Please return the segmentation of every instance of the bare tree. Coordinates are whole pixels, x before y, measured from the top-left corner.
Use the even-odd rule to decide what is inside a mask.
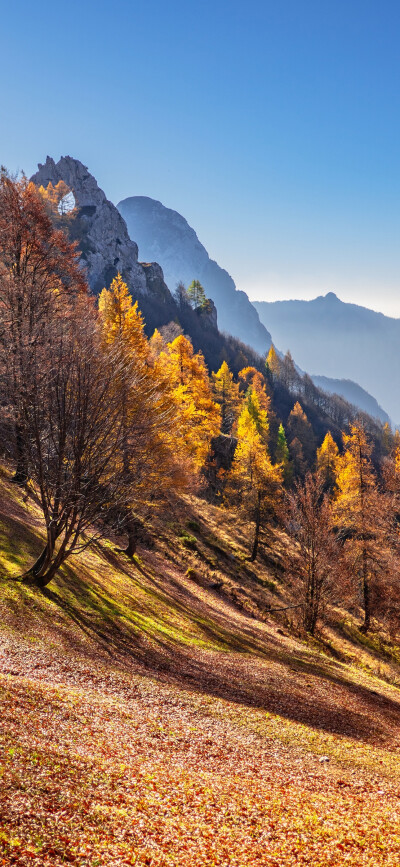
[[[331,512],[328,498],[323,492],[323,482],[319,476],[308,473],[303,483],[297,482],[293,491],[286,495],[286,507],[285,523],[291,544],[286,555],[286,570],[301,594],[303,627],[313,635],[319,618],[322,613],[325,602],[335,593],[337,577],[338,547],[333,531]]]

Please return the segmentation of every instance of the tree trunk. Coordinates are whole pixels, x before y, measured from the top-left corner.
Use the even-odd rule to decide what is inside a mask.
[[[28,472],[25,447],[24,438],[22,431],[21,425],[17,423],[15,429],[16,460],[16,469],[12,480],[14,483],[22,486],[26,484],[28,480]]]
[[[252,551],[250,559],[253,563],[257,556],[259,539],[260,525],[261,515],[260,502],[258,502],[256,513],[255,533]]]
[[[132,558],[136,552],[137,545],[139,533],[139,530],[141,525],[139,521],[133,517],[130,517],[127,524],[127,528],[128,544],[125,549],[118,549],[128,557]]]
[[[370,626],[370,590],[369,586],[368,575],[367,560],[365,552],[363,552],[363,573],[362,584],[364,607],[364,622],[360,630],[365,633],[369,630]]]
[[[47,533],[47,542],[41,553],[35,562],[25,574],[21,577],[24,583],[36,584],[38,586],[46,586],[40,583],[43,577],[51,567],[57,538],[57,535],[54,528],[50,527]]]

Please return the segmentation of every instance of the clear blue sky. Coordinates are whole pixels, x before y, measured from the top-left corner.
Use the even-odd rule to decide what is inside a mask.
[[[400,3],[389,0],[270,0],[179,2],[172,0],[126,0],[58,3],[13,1],[2,5],[0,32],[0,161],[12,170],[23,169],[29,175],[47,155],[69,154],[83,160],[113,202],[130,195],[149,195],[184,214],[210,253],[253,298],[311,297],[333,290],[341,297],[400,317]]]

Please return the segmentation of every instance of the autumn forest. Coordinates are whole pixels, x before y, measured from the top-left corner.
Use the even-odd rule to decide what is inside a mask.
[[[155,324],[119,270],[96,297],[89,288],[74,230],[78,207],[63,207],[71,192],[63,182],[40,186],[2,170],[0,185],[0,444],[1,455],[0,574],[7,663],[1,681],[5,726],[0,864],[103,865],[399,864],[399,836],[387,824],[397,808],[400,770],[394,759],[399,718],[400,434],[336,396],[322,391],[272,344],[263,357],[234,337],[207,329],[213,306],[201,281],[176,285],[173,298],[180,317]]]

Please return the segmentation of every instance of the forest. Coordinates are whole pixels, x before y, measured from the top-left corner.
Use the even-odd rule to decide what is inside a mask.
[[[61,206],[70,193],[63,183],[38,189],[24,178],[14,180],[3,170],[0,188],[0,353],[1,449],[15,467],[14,482],[25,487],[40,505],[47,543],[21,579],[46,588],[68,558],[108,533],[123,539],[125,555],[133,557],[142,527],[156,515],[159,520],[184,493],[195,492],[224,509],[239,513],[253,527],[249,556],[255,562],[260,546],[271,546],[270,527],[280,526],[287,536],[284,567],[288,583],[297,588],[303,629],[313,634],[329,603],[362,608],[362,630],[369,631],[373,618],[383,619],[391,633],[397,629],[399,610],[398,602],[400,485],[400,434],[364,415],[360,415],[342,399],[319,391],[307,375],[299,375],[289,352],[282,358],[272,346],[266,358],[240,356],[245,365],[235,373],[224,358],[217,371],[208,370],[204,357],[176,321],[146,336],[142,314],[120,274],[96,298],[90,293],[78,260],[77,244],[67,237],[74,212]],[[181,283],[175,292],[180,309],[204,314],[210,303],[201,284],[195,280],[187,289]]]
[[[207,289],[197,281],[175,287],[176,317],[167,323],[150,322],[120,273],[96,296],[89,290],[74,232],[74,210],[62,206],[69,191],[62,182],[42,188],[2,171],[0,178],[0,736],[0,863],[17,867],[59,867],[66,863],[87,867],[134,865],[157,867],[241,867],[249,865],[397,865],[400,850],[398,738],[399,714],[400,435],[334,395],[326,394],[272,345],[265,358],[215,327]]]

